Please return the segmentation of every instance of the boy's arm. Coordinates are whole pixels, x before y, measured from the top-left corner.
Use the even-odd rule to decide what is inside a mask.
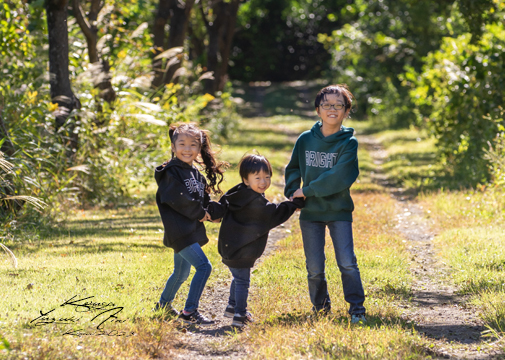
[[[304,199],[295,199],[292,201],[285,201],[281,203],[277,204],[271,203],[267,203],[266,207],[266,211],[264,211],[265,217],[265,222],[269,224],[269,229],[272,229],[288,220],[296,210],[304,206]]]
[[[225,212],[226,212],[227,204],[226,200],[222,198],[219,202],[211,201],[209,203],[207,208],[207,212],[211,215],[211,220],[215,220],[220,219],[224,216]]]
[[[159,185],[158,194],[159,194],[161,203],[168,205],[174,210],[186,217],[192,220],[200,220],[205,217],[206,213],[200,202],[194,199],[189,195],[186,187],[172,176],[170,174],[166,173]]]
[[[315,196],[318,197],[322,197],[332,195],[340,192],[350,187],[356,180],[359,174],[357,151],[358,144],[356,140],[351,140],[336,164],[330,169],[322,174],[316,179],[312,181],[306,186],[302,187],[303,195],[307,197]]]
[[[300,188],[301,180],[301,173],[299,165],[299,158],[297,144],[298,146],[298,140],[294,147],[291,158],[285,170],[285,183],[286,183],[284,191],[284,195],[288,198],[290,198],[296,190]]]

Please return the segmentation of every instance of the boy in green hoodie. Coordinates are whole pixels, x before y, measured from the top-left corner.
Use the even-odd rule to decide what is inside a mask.
[[[342,126],[343,121],[348,115],[351,109],[353,96],[346,85],[331,85],[320,90],[315,99],[315,107],[320,120],[308,131],[303,132],[295,143],[291,159],[286,168],[285,175],[286,183],[284,192],[286,197],[291,198],[301,197],[306,200],[305,207],[301,210],[300,221],[308,278],[309,294],[315,312],[330,313],[331,303],[328,292],[325,274],[325,255],[324,251],[326,226],[328,227],[335,251],[336,260],[341,273],[345,300],[350,304],[349,313],[353,323],[366,322],[364,303],[365,297],[353,245],[352,226],[352,213],[354,205],[350,195],[350,187],[357,179],[359,172],[357,154],[358,143],[354,135],[354,129]]]

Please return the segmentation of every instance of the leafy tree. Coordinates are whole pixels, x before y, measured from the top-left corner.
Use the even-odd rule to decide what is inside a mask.
[[[153,29],[155,56],[153,62],[153,67],[155,74],[153,85],[157,87],[162,84],[171,82],[176,71],[180,68],[182,53],[177,51],[173,56],[167,58],[166,64],[163,64],[164,56],[158,56],[166,50],[184,46],[191,12],[191,11],[196,0],[187,0],[184,2],[177,0],[159,0],[159,2]],[[170,19],[170,30],[166,41],[165,26]]]
[[[288,0],[251,0],[241,7],[238,18],[238,30],[236,34],[230,59],[234,66],[230,70],[230,78],[246,81],[266,80],[275,81],[297,80],[312,77],[320,77],[330,60],[330,55],[318,41],[317,37],[319,33],[328,33],[335,29],[339,29],[346,23],[358,16],[350,13],[341,13],[340,9],[346,7],[352,1],[342,0],[314,0],[310,1]]]
[[[112,86],[110,79],[110,65],[108,60],[101,57],[98,48],[99,36],[98,25],[104,17],[105,13],[112,7],[104,8],[106,2],[99,0],[91,0],[88,13],[86,17],[82,8],[80,0],[72,0],[73,13],[85,37],[87,42],[89,63],[94,65],[97,70],[95,77],[95,87],[100,88],[100,97],[109,102],[111,102],[116,98],[116,94]]]
[[[359,109],[366,114],[380,116],[384,124],[390,126],[408,126],[416,121],[409,104],[408,88],[402,87],[400,76],[406,66],[416,69],[421,69],[424,57],[431,51],[438,49],[443,37],[451,34],[446,21],[451,11],[451,4],[446,2],[422,2],[411,0],[386,0],[380,1],[358,0],[353,4],[341,9],[342,14],[352,13],[358,15],[358,20],[345,25],[339,30],[335,30],[330,34],[320,34],[319,39],[333,55],[331,76],[335,82],[348,82],[358,101]]]
[[[471,34],[467,33],[454,38],[445,38],[440,49],[428,55],[422,70],[418,73],[411,69],[405,77],[405,81],[416,86],[410,93],[417,107],[417,113],[422,123],[426,125],[437,139],[441,159],[458,178],[471,180],[473,184],[488,181],[489,175],[486,162],[482,161],[485,150],[490,142],[500,133],[504,131],[505,121],[503,116],[505,105],[503,94],[505,90],[505,28],[503,24],[486,25],[480,40],[476,44],[471,43]]]
[[[56,120],[56,127],[59,128],[65,124],[72,110],[80,108],[80,102],[74,94],[72,90],[69,75],[68,40],[67,13],[68,0],[46,0],[45,5],[47,20],[49,51],[49,67],[51,91],[51,97],[53,102],[58,104],[58,108],[54,113]],[[77,145],[77,140],[76,135],[73,130],[74,128],[73,120],[70,118],[69,131],[74,150]]]

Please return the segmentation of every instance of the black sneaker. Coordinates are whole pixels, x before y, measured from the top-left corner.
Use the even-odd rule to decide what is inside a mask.
[[[170,317],[175,317],[179,316],[179,312],[175,309],[169,304],[162,305],[162,304],[158,302],[152,310],[154,312],[156,312],[161,310],[163,311],[163,315]]]
[[[189,324],[193,324],[197,325],[206,326],[210,325],[215,324],[215,321],[209,319],[199,313],[197,309],[194,312],[188,315],[185,315],[184,312],[181,312],[178,318],[179,319],[184,322]]]
[[[233,318],[235,313],[235,308],[233,306],[229,305],[226,308],[224,313],[223,316],[229,318]]]
[[[250,323],[253,323],[254,321],[252,317],[252,314],[248,312],[247,311],[245,316],[241,316],[237,314],[233,316],[233,321],[231,325],[235,327],[243,327]]]

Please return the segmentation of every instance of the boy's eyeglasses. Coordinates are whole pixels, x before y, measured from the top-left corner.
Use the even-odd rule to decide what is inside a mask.
[[[332,108],[336,110],[340,110],[346,107],[345,106],[344,104],[336,104],[322,103],[324,104],[320,104],[320,107],[325,110],[330,110]]]

